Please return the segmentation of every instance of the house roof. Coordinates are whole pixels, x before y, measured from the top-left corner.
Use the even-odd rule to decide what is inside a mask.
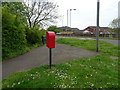
[[[67,26],[66,26],[62,27],[58,27],[58,29],[66,29],[64,30],[69,29],[71,28]]]
[[[88,30],[86,29],[90,28],[94,30],[98,27],[96,26],[89,26],[83,30]],[[109,27],[100,27],[100,30],[105,30],[103,31],[108,30],[109,30]]]
[[[58,29],[65,30],[71,30],[76,31],[80,29],[76,28],[73,28],[66,26],[62,27],[58,27]]]
[[[77,28],[71,28],[71,30],[80,30]]]

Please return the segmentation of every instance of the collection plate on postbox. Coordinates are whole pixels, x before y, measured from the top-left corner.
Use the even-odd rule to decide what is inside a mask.
[[[47,31],[49,32],[46,32],[46,46],[49,48],[55,48],[55,33],[51,31]]]

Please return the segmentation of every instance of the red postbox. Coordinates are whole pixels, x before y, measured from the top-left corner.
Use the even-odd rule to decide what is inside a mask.
[[[46,32],[46,44],[48,48],[55,48],[55,33],[51,31],[47,31],[49,32]]]

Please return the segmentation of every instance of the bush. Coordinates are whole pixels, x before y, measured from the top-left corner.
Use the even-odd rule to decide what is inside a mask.
[[[35,44],[42,44],[42,39],[43,31],[39,30],[35,30],[27,29],[26,32],[26,37],[28,44],[34,45]]]
[[[61,31],[55,26],[51,26],[46,30],[51,31],[52,31],[56,33],[59,33]]]
[[[26,45],[27,47],[26,34],[25,36],[25,31],[24,27],[21,22],[19,16],[12,15],[9,11],[9,8],[4,7],[2,10],[2,23],[3,27],[2,32],[2,56],[3,60],[9,58],[14,57],[12,56],[16,56],[23,53],[24,51],[25,53],[27,49]]]

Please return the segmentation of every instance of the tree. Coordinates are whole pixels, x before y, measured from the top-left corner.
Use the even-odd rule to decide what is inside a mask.
[[[118,19],[114,19],[110,24],[111,28],[110,28],[112,32],[117,36],[115,37],[119,37],[120,33],[120,18],[116,18]]]
[[[56,33],[59,33],[61,31],[55,26],[51,26],[46,30],[51,31],[52,31]]]
[[[2,2],[2,7],[9,7],[9,10],[11,14],[16,15],[16,17],[20,17],[20,19],[25,26],[27,23],[26,13],[25,9],[28,8],[21,2]]]
[[[47,0],[35,0],[32,2],[31,2],[28,0],[26,0],[26,3],[23,3],[27,6],[26,11],[28,13],[26,13],[28,24],[28,25],[30,28],[34,28],[36,25],[45,26],[51,24],[49,23],[53,23],[56,21],[54,20],[58,18],[57,11],[56,11],[58,6],[52,2],[48,2]]]
[[[118,28],[119,27],[120,19],[116,18],[118,19],[114,19],[110,24],[111,27],[114,28]]]
[[[2,8],[2,50],[3,56],[2,54],[3,59],[9,58],[16,55],[17,54],[21,54],[21,53],[26,51],[27,40],[26,39],[25,30],[23,24],[18,16],[14,15],[10,13],[10,8],[6,6],[5,6],[3,7]]]

